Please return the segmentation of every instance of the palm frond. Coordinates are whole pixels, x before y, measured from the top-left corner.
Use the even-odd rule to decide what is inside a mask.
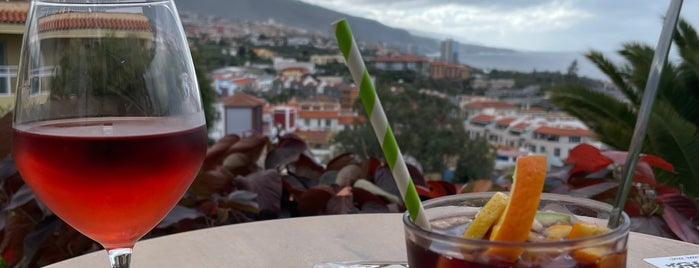
[[[656,155],[673,164],[676,174],[663,173],[658,179],[665,182],[672,183],[678,182],[682,184],[687,193],[693,196],[699,196],[699,165],[695,164],[699,162],[699,129],[695,124],[678,115],[672,106],[663,102],[656,104],[649,122],[647,136],[648,145],[644,152]]]
[[[618,67],[611,61],[604,56],[600,51],[593,50],[584,55],[602,71],[630,102],[636,105],[640,105],[640,97],[638,97],[637,91],[632,86],[627,83],[622,70]]]
[[[676,47],[682,59],[679,64],[668,62],[664,67],[659,84],[659,91],[648,124],[647,136],[642,147],[642,152],[658,156],[673,164],[676,173],[660,172],[656,174],[658,181],[675,184],[680,183],[690,196],[699,196],[699,161],[699,34],[684,20],[680,20],[674,39]],[[617,87],[627,99],[627,103],[580,85],[566,85],[554,87],[550,92],[550,101],[565,111],[579,119],[597,134],[598,140],[617,149],[624,150],[628,148],[636,122],[636,114],[642,99],[655,51],[650,46],[639,43],[626,43],[618,53],[626,62],[617,65],[608,60],[602,53],[593,50],[586,55]]]
[[[673,38],[677,49],[682,59],[682,61],[676,69],[672,80],[676,83],[672,85],[668,85],[668,90],[663,90],[663,97],[667,99],[681,116],[699,126],[699,37],[696,31],[686,20],[683,19],[678,22],[677,30]]]
[[[654,49],[647,45],[636,42],[623,44],[623,49],[618,52],[627,62],[626,69],[628,73],[628,82],[632,84],[638,91],[638,97],[641,98],[645,89],[647,79],[651,66],[654,55]]]
[[[696,31],[686,20],[683,19],[678,22],[678,24],[676,32],[673,37],[674,42],[679,49],[679,53],[680,55],[686,63],[690,63],[696,66],[699,62],[697,56],[699,49],[699,37]]]
[[[635,120],[635,114],[630,105],[622,102],[607,94],[591,90],[581,85],[561,85],[553,88],[550,92],[550,100],[561,109],[579,119],[597,134],[598,140],[610,146],[620,149],[627,148],[631,135]]]

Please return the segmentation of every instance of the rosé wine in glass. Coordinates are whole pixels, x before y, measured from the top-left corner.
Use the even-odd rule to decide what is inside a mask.
[[[13,155],[21,176],[39,199],[59,217],[74,228],[102,245],[107,251],[112,267],[128,267],[133,245],[144,235],[157,225],[179,201],[198,173],[207,149],[207,130],[196,76],[187,40],[173,0],[35,0],[30,3],[18,69],[16,98],[13,123]]]
[[[181,130],[165,128],[158,130],[151,126],[157,124],[157,119],[134,120],[112,119],[105,118],[87,125],[83,122],[57,122],[35,126],[30,125],[24,130],[14,130],[14,146],[21,149],[14,152],[15,160],[26,182],[51,210],[75,228],[109,249],[133,245],[141,237],[149,231],[170,211],[190,185],[202,162],[206,149],[206,130],[204,126]],[[109,134],[89,135],[89,128],[113,128],[117,124],[124,134]]]

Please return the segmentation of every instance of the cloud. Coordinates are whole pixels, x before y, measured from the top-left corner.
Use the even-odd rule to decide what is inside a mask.
[[[301,0],[306,2],[352,15],[375,20],[392,27],[401,28],[417,33],[454,38],[462,42],[480,44],[497,47],[531,50],[585,50],[591,48],[603,50],[613,50],[620,47],[623,42],[638,41],[655,44],[662,24],[662,18],[669,5],[667,1],[607,0],[529,0],[507,1],[475,0]],[[699,21],[695,16],[689,16],[699,11],[699,3],[695,1],[684,1],[683,14],[691,20]]]
[[[409,0],[405,1],[385,0],[359,0],[350,2],[341,0],[304,0],[307,2],[359,16],[379,21],[388,26],[402,28],[418,32],[431,32],[454,38],[463,42],[476,42],[496,46],[503,46],[498,42],[507,42],[507,36],[564,30],[581,21],[592,16],[589,12],[576,8],[571,1],[552,1],[548,0],[526,1],[515,1],[517,4],[494,4],[490,1],[485,0],[475,1],[459,1]]]

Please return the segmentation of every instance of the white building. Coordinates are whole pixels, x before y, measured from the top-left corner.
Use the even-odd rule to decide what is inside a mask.
[[[517,156],[522,151],[537,154],[546,154],[563,160],[567,158],[571,149],[582,143],[588,143],[600,148],[602,144],[594,139],[594,133],[579,121],[564,114],[553,114],[547,117],[543,117],[527,115],[514,116],[510,115],[494,115],[479,113],[469,118],[464,124],[467,135],[470,139],[483,138],[508,154],[503,153],[503,156]]]
[[[264,129],[263,120],[263,108],[266,101],[262,99],[252,96],[242,92],[237,92],[230,96],[221,97],[214,105],[221,117],[209,132],[209,138],[216,140],[226,135],[235,134],[241,136],[247,136],[255,134],[263,134]]]
[[[462,99],[459,104],[462,111],[469,117],[480,113],[485,114],[502,116],[503,115],[508,115],[515,116],[520,113],[520,108],[515,105],[510,103],[489,98],[478,97],[478,98],[467,97]]]
[[[273,61],[273,67],[275,71],[280,72],[281,72],[286,69],[295,68],[301,68],[306,70],[306,73],[315,73],[315,64],[314,64],[310,62],[299,62],[294,59],[274,58]]]

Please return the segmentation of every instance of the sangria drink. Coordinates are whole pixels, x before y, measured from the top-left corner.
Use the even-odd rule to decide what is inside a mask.
[[[626,214],[622,214],[620,226],[611,230],[607,228],[607,220],[612,209],[611,205],[593,200],[563,195],[542,193],[538,205],[538,209],[525,242],[490,241],[487,233],[483,239],[465,238],[465,233],[474,222],[475,217],[495,193],[470,193],[443,197],[430,200],[424,203],[426,213],[431,225],[431,231],[420,227],[411,222],[407,214],[404,216],[405,234],[409,267],[418,268],[436,267],[447,268],[476,267],[584,267],[609,268],[626,266],[627,243],[630,221]],[[517,204],[512,208],[517,211]]]

